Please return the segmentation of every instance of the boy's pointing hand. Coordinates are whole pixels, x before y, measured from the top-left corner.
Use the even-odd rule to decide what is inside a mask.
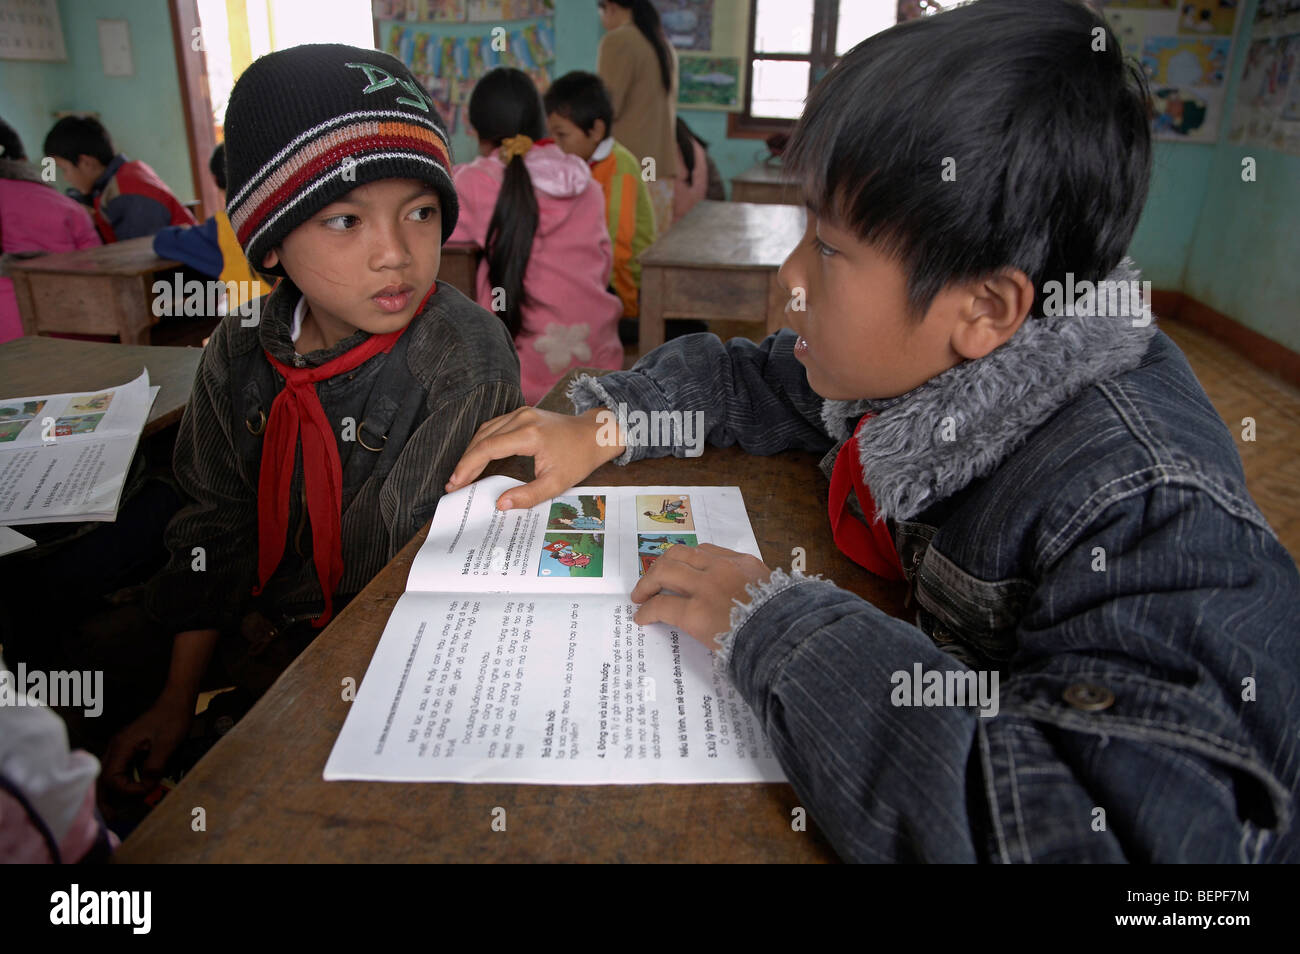
[[[718,649],[713,638],[730,631],[730,612],[735,600],[747,602],[746,584],[760,584],[768,581],[772,570],[755,557],[707,543],[694,547],[680,544],[671,547],[657,559],[631,592],[631,600],[642,605],[633,620],[640,625],[662,622],[688,634],[711,650]]]
[[[503,493],[496,504],[498,509],[526,508],[559,495],[579,482],[603,464],[619,456],[624,448],[616,444],[602,445],[599,436],[602,431],[598,415],[603,409],[594,408],[582,415],[573,416],[526,406],[481,424],[443,489],[449,493],[471,483],[491,461],[517,455],[534,457],[534,481]]]

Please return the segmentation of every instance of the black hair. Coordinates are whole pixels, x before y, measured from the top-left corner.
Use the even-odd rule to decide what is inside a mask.
[[[695,158],[693,146],[693,142],[698,142],[702,148],[707,149],[709,144],[693,132],[679,114],[676,118],[676,142],[686,168],[685,182],[689,186],[693,181],[693,174],[695,167]]]
[[[1040,295],[1044,284],[1073,272],[1078,280],[1097,281],[1111,271],[1125,254],[1146,199],[1152,162],[1149,97],[1142,68],[1126,59],[1107,21],[1076,0],[976,0],[968,5],[896,26],[858,43],[815,87],[794,132],[784,163],[804,183],[809,206],[896,258],[907,275],[910,316],[919,321],[939,292],[953,283],[987,277],[1008,266],[1024,271]]]
[[[90,116],[67,116],[58,120],[46,136],[43,147],[45,155],[62,158],[76,164],[81,155],[89,155],[106,166],[111,163],[115,153],[109,134],[98,120]]]
[[[522,307],[524,303],[524,277],[538,221],[538,207],[532,182],[521,156],[506,162],[503,181],[486,234],[485,249],[490,286],[504,289],[506,309],[502,317],[512,337],[517,336],[522,326]],[[476,83],[468,104],[468,120],[480,140],[498,148],[505,138],[523,134],[536,141],[546,136],[545,115],[540,95],[529,76],[518,69],[499,67],[488,72]]]
[[[24,146],[20,137],[16,130],[0,117],[0,160],[23,160],[27,158]]]
[[[558,78],[551,83],[544,97],[544,106],[547,114],[557,114],[567,119],[588,135],[599,119],[605,123],[606,136],[610,135],[613,121],[613,108],[606,86],[597,74],[583,71],[572,71]]]
[[[663,29],[659,13],[650,0],[605,0],[631,11],[634,25],[651,44],[659,64],[662,84],[666,93],[672,90],[672,60],[668,41]]]
[[[225,155],[225,146],[224,141],[217,144],[210,156],[209,169],[217,185],[221,190],[225,191],[227,186]]]

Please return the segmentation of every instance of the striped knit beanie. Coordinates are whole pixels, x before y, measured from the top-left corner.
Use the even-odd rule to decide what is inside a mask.
[[[451,158],[445,127],[429,96],[400,61],[382,52],[337,44],[300,45],[260,57],[243,72],[230,95],[225,124],[228,216],[250,264],[261,270],[264,257],[298,225],[360,185],[389,178],[410,178],[430,183],[440,197],[443,242],[457,222],[458,202],[450,174]],[[283,274],[279,266],[269,271]]]

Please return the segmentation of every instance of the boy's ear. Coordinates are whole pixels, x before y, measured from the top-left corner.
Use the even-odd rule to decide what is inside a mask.
[[[1032,308],[1035,297],[1034,285],[1022,270],[1010,268],[967,284],[959,290],[959,314],[952,333],[952,348],[967,360],[983,357],[1010,339],[1021,326]]]
[[[591,133],[595,138],[598,143],[602,141],[608,136],[608,128],[605,122],[602,118],[598,118],[593,121]]]
[[[266,253],[263,259],[262,268],[267,269],[274,268],[279,262],[277,249],[273,248]]]

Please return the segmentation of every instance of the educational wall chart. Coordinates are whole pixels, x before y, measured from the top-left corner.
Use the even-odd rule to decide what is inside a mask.
[[[653,0],[668,38],[678,54],[678,105],[686,108],[737,111],[744,109],[745,60],[749,26],[749,3],[745,0]]]
[[[679,50],[708,51],[713,50],[713,16],[714,0],[655,0],[655,6],[660,15],[662,24],[671,44]]]
[[[372,14],[375,19],[420,22],[489,22],[553,15],[553,0],[372,0]]]
[[[412,565],[405,592],[394,608],[324,771],[325,779],[598,784],[782,781],[785,777],[756,717],[702,644],[664,624],[637,625],[628,595],[640,576],[674,546],[709,543],[759,555],[740,492],[736,487],[580,487],[528,510],[496,511],[495,499],[520,481],[493,476],[441,498],[429,534]]]
[[[67,58],[59,14],[57,0],[0,0],[0,58],[26,60],[61,61]]]
[[[1252,25],[1246,49],[1246,63],[1237,89],[1227,139],[1234,144],[1275,149],[1300,156],[1300,80],[1297,75],[1300,64],[1300,0],[1260,0]]]
[[[466,108],[476,80],[497,66],[513,67],[527,72],[542,93],[551,81],[556,51],[552,0],[373,0],[377,45],[406,64],[431,95],[451,134],[468,131]]]
[[[1126,53],[1141,62],[1152,91],[1153,133],[1157,139],[1187,142],[1216,142],[1224,108],[1224,95],[1240,3],[1235,0],[1108,0],[1103,9]]]

